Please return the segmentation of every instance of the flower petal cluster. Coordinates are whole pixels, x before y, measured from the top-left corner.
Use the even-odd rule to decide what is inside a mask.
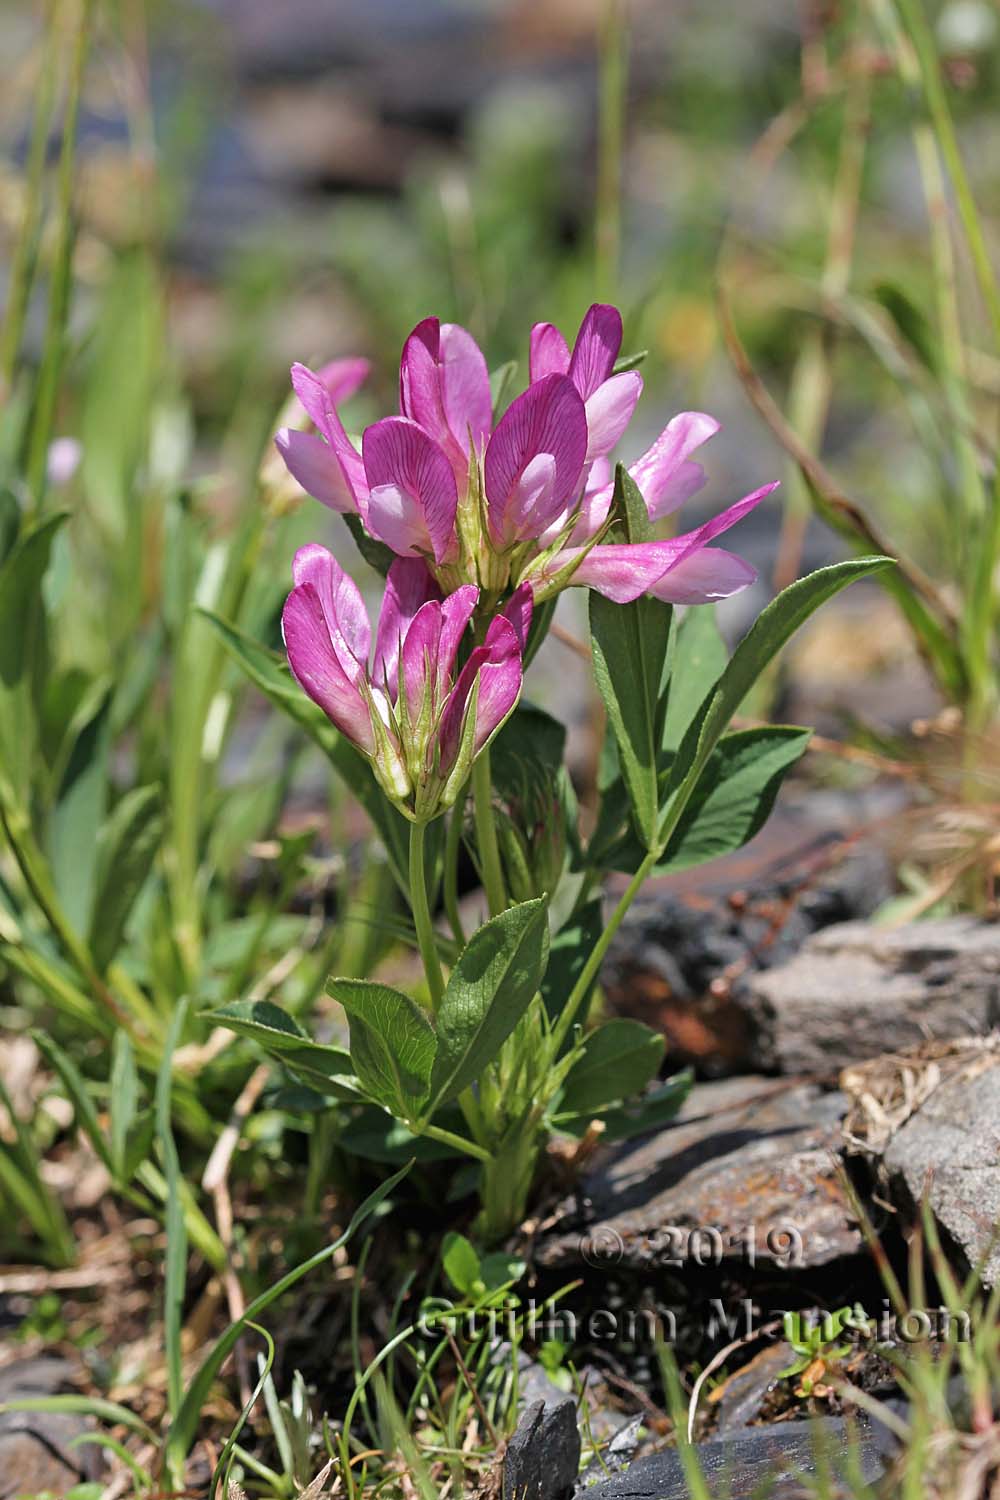
[[[458,326],[425,318],[406,339],[400,363],[399,412],[367,427],[358,448],[344,429],[336,407],[364,375],[363,361],[342,361],[316,373],[299,364],[292,368],[292,388],[316,431],[282,428],[276,442],[290,472],[304,489],[335,511],[359,516],[366,531],[403,559],[421,559],[444,594],[475,585],[490,608],[521,583],[530,582],[536,604],[570,586],[587,586],[622,604],[647,592],[669,602],[692,604],[725,598],[752,583],[756,572],[742,557],[710,544],[747,514],[776,486],[766,484],[692,531],[663,540],[627,544],[611,538],[614,487],[608,455],[625,432],[642,392],[642,377],[634,370],[615,370],[622,342],[622,318],[615,307],[595,303],[584,317],[572,348],[553,324],[535,324],[530,337],[529,384],[494,425],[487,361],[470,333]],[[629,470],[653,522],[670,515],[703,485],[705,473],[693,456],[719,425],[706,413],[688,412],[677,415]]]
[[[423,822],[453,804],[473,762],[512,711],[521,690],[523,646],[531,615],[530,589],[516,592],[503,613],[495,615],[461,667],[458,656],[479,602],[479,588],[466,584],[444,598],[422,559],[399,558],[389,569],[371,658],[372,628],[358,587],[323,546],[310,545],[298,550],[293,563],[294,587],[283,608],[282,631],[291,669],[300,685],[339,730],[369,758],[376,777],[390,799],[413,819]]]

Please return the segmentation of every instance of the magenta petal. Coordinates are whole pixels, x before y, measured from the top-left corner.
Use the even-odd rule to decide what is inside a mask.
[[[322,606],[332,647],[343,669],[353,681],[365,674],[371,640],[371,626],[361,594],[352,578],[345,573],[331,553],[319,544],[310,544],[296,551],[292,567],[295,586],[312,585]]]
[[[651,519],[656,520],[673,512],[704,483],[704,475],[700,465],[688,462],[692,453],[719,431],[720,424],[708,414],[696,412],[685,412],[674,417],[649,449],[628,470],[643,495]]]
[[[583,558],[572,577],[572,584],[592,587],[614,602],[626,603],[648,592],[660,593],[656,586],[664,576],[686,558],[702,549],[708,542],[738,522],[778,486],[772,483],[745,497],[700,527],[679,537],[639,544],[608,544],[596,546]],[[580,554],[579,549],[565,549],[554,561],[551,571],[567,564]]]
[[[706,547],[688,555],[665,573],[651,591],[655,597],[668,602],[687,605],[707,603],[727,598],[755,582],[758,575],[756,569],[744,559],[721,548]]]
[[[477,704],[474,749],[476,755],[503,722],[516,704],[522,686],[522,660],[516,631],[508,619],[500,615],[492,621],[487,633],[483,649],[486,653],[479,671],[479,691]]]
[[[533,383],[552,374],[567,374],[570,362],[570,352],[564,336],[554,325],[547,323],[537,323],[531,329],[529,349],[529,380]]]
[[[524,582],[515,591],[501,612],[503,617],[509,621],[515,630],[520,649],[523,653],[526,646],[532,618],[534,601],[533,592],[530,582]]]
[[[410,625],[404,637],[400,656],[399,691],[404,697],[411,724],[417,722],[429,684],[435,682],[442,626],[442,603],[433,599],[422,606]]]
[[[440,362],[444,412],[451,432],[464,452],[468,452],[470,431],[475,449],[480,452],[490,432],[492,423],[492,401],[486,360],[474,338],[459,325],[446,324],[441,326],[440,345]]]
[[[442,624],[439,649],[437,680],[438,702],[442,702],[453,675],[456,658],[463,637],[478,603],[479,589],[473,585],[464,585],[444,599],[442,606]]]
[[[276,434],[275,443],[289,472],[305,492],[336,512],[343,514],[356,513],[357,507],[354,493],[329,445],[316,436],[293,429],[282,429]]]
[[[622,320],[619,311],[611,305],[593,304],[584,317],[573,350],[568,372],[585,402],[611,376],[622,342]]]
[[[484,644],[473,650],[444,706],[439,735],[439,758],[442,777],[446,777],[453,766],[460,745],[464,718],[475,681],[480,678],[474,737],[474,754],[479,752],[516,703],[521,687],[522,667],[517,635],[510,621],[498,615],[490,624]]]
[[[364,698],[355,683],[345,671],[332,646],[328,629],[326,608],[314,583],[305,583],[294,588],[285,603],[282,618],[282,631],[291,670],[302,688],[344,734],[369,754],[374,751],[374,738],[369,711]]]
[[[402,557],[431,553],[440,564],[453,547],[457,496],[455,477],[442,449],[413,421],[393,416],[368,427],[363,436],[363,456],[370,492],[366,525]]]
[[[404,345],[400,368],[400,402],[403,415],[418,423],[443,449],[457,474],[464,479],[467,472],[470,437],[477,450],[481,448],[491,428],[492,405],[486,361],[477,343],[465,329],[453,324],[439,325],[437,319],[427,318],[414,329]]]
[[[642,379],[638,372],[631,371],[612,376],[601,384],[585,403],[588,433],[587,461],[591,462],[609,453],[620,439],[630,421],[643,388]]]
[[[533,384],[511,404],[492,436],[485,452],[484,473],[490,528],[495,540],[504,545],[520,539],[538,537],[564,508],[579,486],[587,445],[586,416],[581,398],[569,378],[552,374]]]
[[[368,377],[371,367],[370,361],[362,357],[347,357],[331,361],[319,369],[316,373],[319,379],[326,387],[335,405],[350,398],[359,388]]]
[[[428,600],[440,598],[440,591],[422,559],[397,558],[389,568],[377,627],[374,668],[374,680],[380,686],[384,686],[395,702],[398,663],[400,644],[416,614]]]

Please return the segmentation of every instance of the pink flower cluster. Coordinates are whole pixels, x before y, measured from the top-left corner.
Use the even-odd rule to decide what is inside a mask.
[[[355,390],[368,371],[364,360],[341,360],[317,373],[294,365],[291,384],[315,431],[283,429],[275,440],[289,471],[306,491],[335,511],[359,516],[366,532],[395,552],[378,629],[374,669],[368,670],[370,627],[356,587],[322,547],[305,547],[295,560],[295,586],[283,614],[286,646],[295,677],[338,727],[369,755],[387,792],[416,817],[452,802],[472,760],[512,710],[521,686],[521,657],[532,606],[571,586],[588,586],[621,604],[648,593],[668,602],[694,604],[725,598],[752,583],[756,573],[742,557],[708,544],[740,520],[776,486],[759,488],[695,530],[663,540],[634,543],[607,541],[614,491],[609,455],[627,428],[643,388],[636,370],[615,371],[623,334],[618,310],[597,303],[585,315],[572,350],[553,324],[535,324],[530,339],[529,384],[494,425],[488,368],[478,344],[464,328],[425,318],[406,339],[400,365],[400,412],[369,425],[357,450],[338,415],[337,405]],[[629,469],[653,522],[671,515],[706,479],[693,454],[719,427],[703,413],[681,413]],[[456,671],[458,644],[475,616],[478,643],[461,671]]]

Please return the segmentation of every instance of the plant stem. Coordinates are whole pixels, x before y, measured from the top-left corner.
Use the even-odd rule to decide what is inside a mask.
[[[465,946],[466,939],[458,903],[458,885],[457,872],[467,788],[464,788],[451,812],[447,832],[443,863],[443,899],[446,914],[454,936],[460,948]]]
[[[413,823],[410,828],[409,867],[410,900],[418,944],[432,1001],[432,1009],[436,1012],[444,992],[444,983],[427,896],[424,856],[425,823]]]
[[[605,955],[629,908],[645,881],[652,872],[662,853],[662,844],[648,852],[623,893],[616,907],[584,966],[551,1035],[551,1057],[556,1056],[575,1017],[599,971]]]
[[[487,1149],[448,1130],[434,1125],[427,1124],[419,1127],[419,1134],[448,1145],[484,1163],[492,1161],[492,1154]]]
[[[491,918],[506,910],[507,903],[492,805],[492,785],[489,750],[484,750],[473,763],[472,776],[476,838],[480,856],[483,882]]]

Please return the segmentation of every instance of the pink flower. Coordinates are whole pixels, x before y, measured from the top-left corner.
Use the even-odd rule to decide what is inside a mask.
[[[531,611],[530,588],[520,589],[504,614],[496,616],[462,668],[455,672],[459,647],[479,601],[479,589],[466,584],[444,599],[422,559],[400,559],[390,567],[377,630],[373,665],[369,667],[371,627],[358,587],[325,548],[312,544],[299,550],[293,562],[294,585],[283,610],[282,629],[291,671],[304,691],[320,706],[331,722],[371,760],[374,773],[388,795],[412,818],[424,821],[453,804],[473,761],[513,710],[521,690],[522,652]]]
[[[276,440],[288,467],[304,488],[337,512],[359,515],[367,531],[402,558],[423,560],[444,593],[467,583],[484,586],[493,599],[529,580],[537,602],[571,585],[589,586],[620,602],[648,592],[674,602],[695,603],[724,598],[754,581],[753,567],[735,555],[708,545],[763,499],[775,486],[756,490],[698,529],[680,537],[634,545],[605,541],[615,493],[608,456],[628,426],[643,386],[636,371],[614,372],[622,341],[622,320],[616,308],[595,303],[582,322],[572,349],[553,324],[536,324],[530,335],[529,385],[493,427],[488,370],[482,353],[468,331],[427,317],[404,343],[400,368],[400,415],[384,418],[364,431],[360,453],[345,433],[335,405],[360,379],[356,362],[341,362],[317,374],[295,365],[292,386],[317,430],[313,433],[283,430]],[[654,523],[671,514],[704,484],[704,471],[691,455],[719,429],[713,417],[690,411],[673,418],[650,449],[629,468]]]

